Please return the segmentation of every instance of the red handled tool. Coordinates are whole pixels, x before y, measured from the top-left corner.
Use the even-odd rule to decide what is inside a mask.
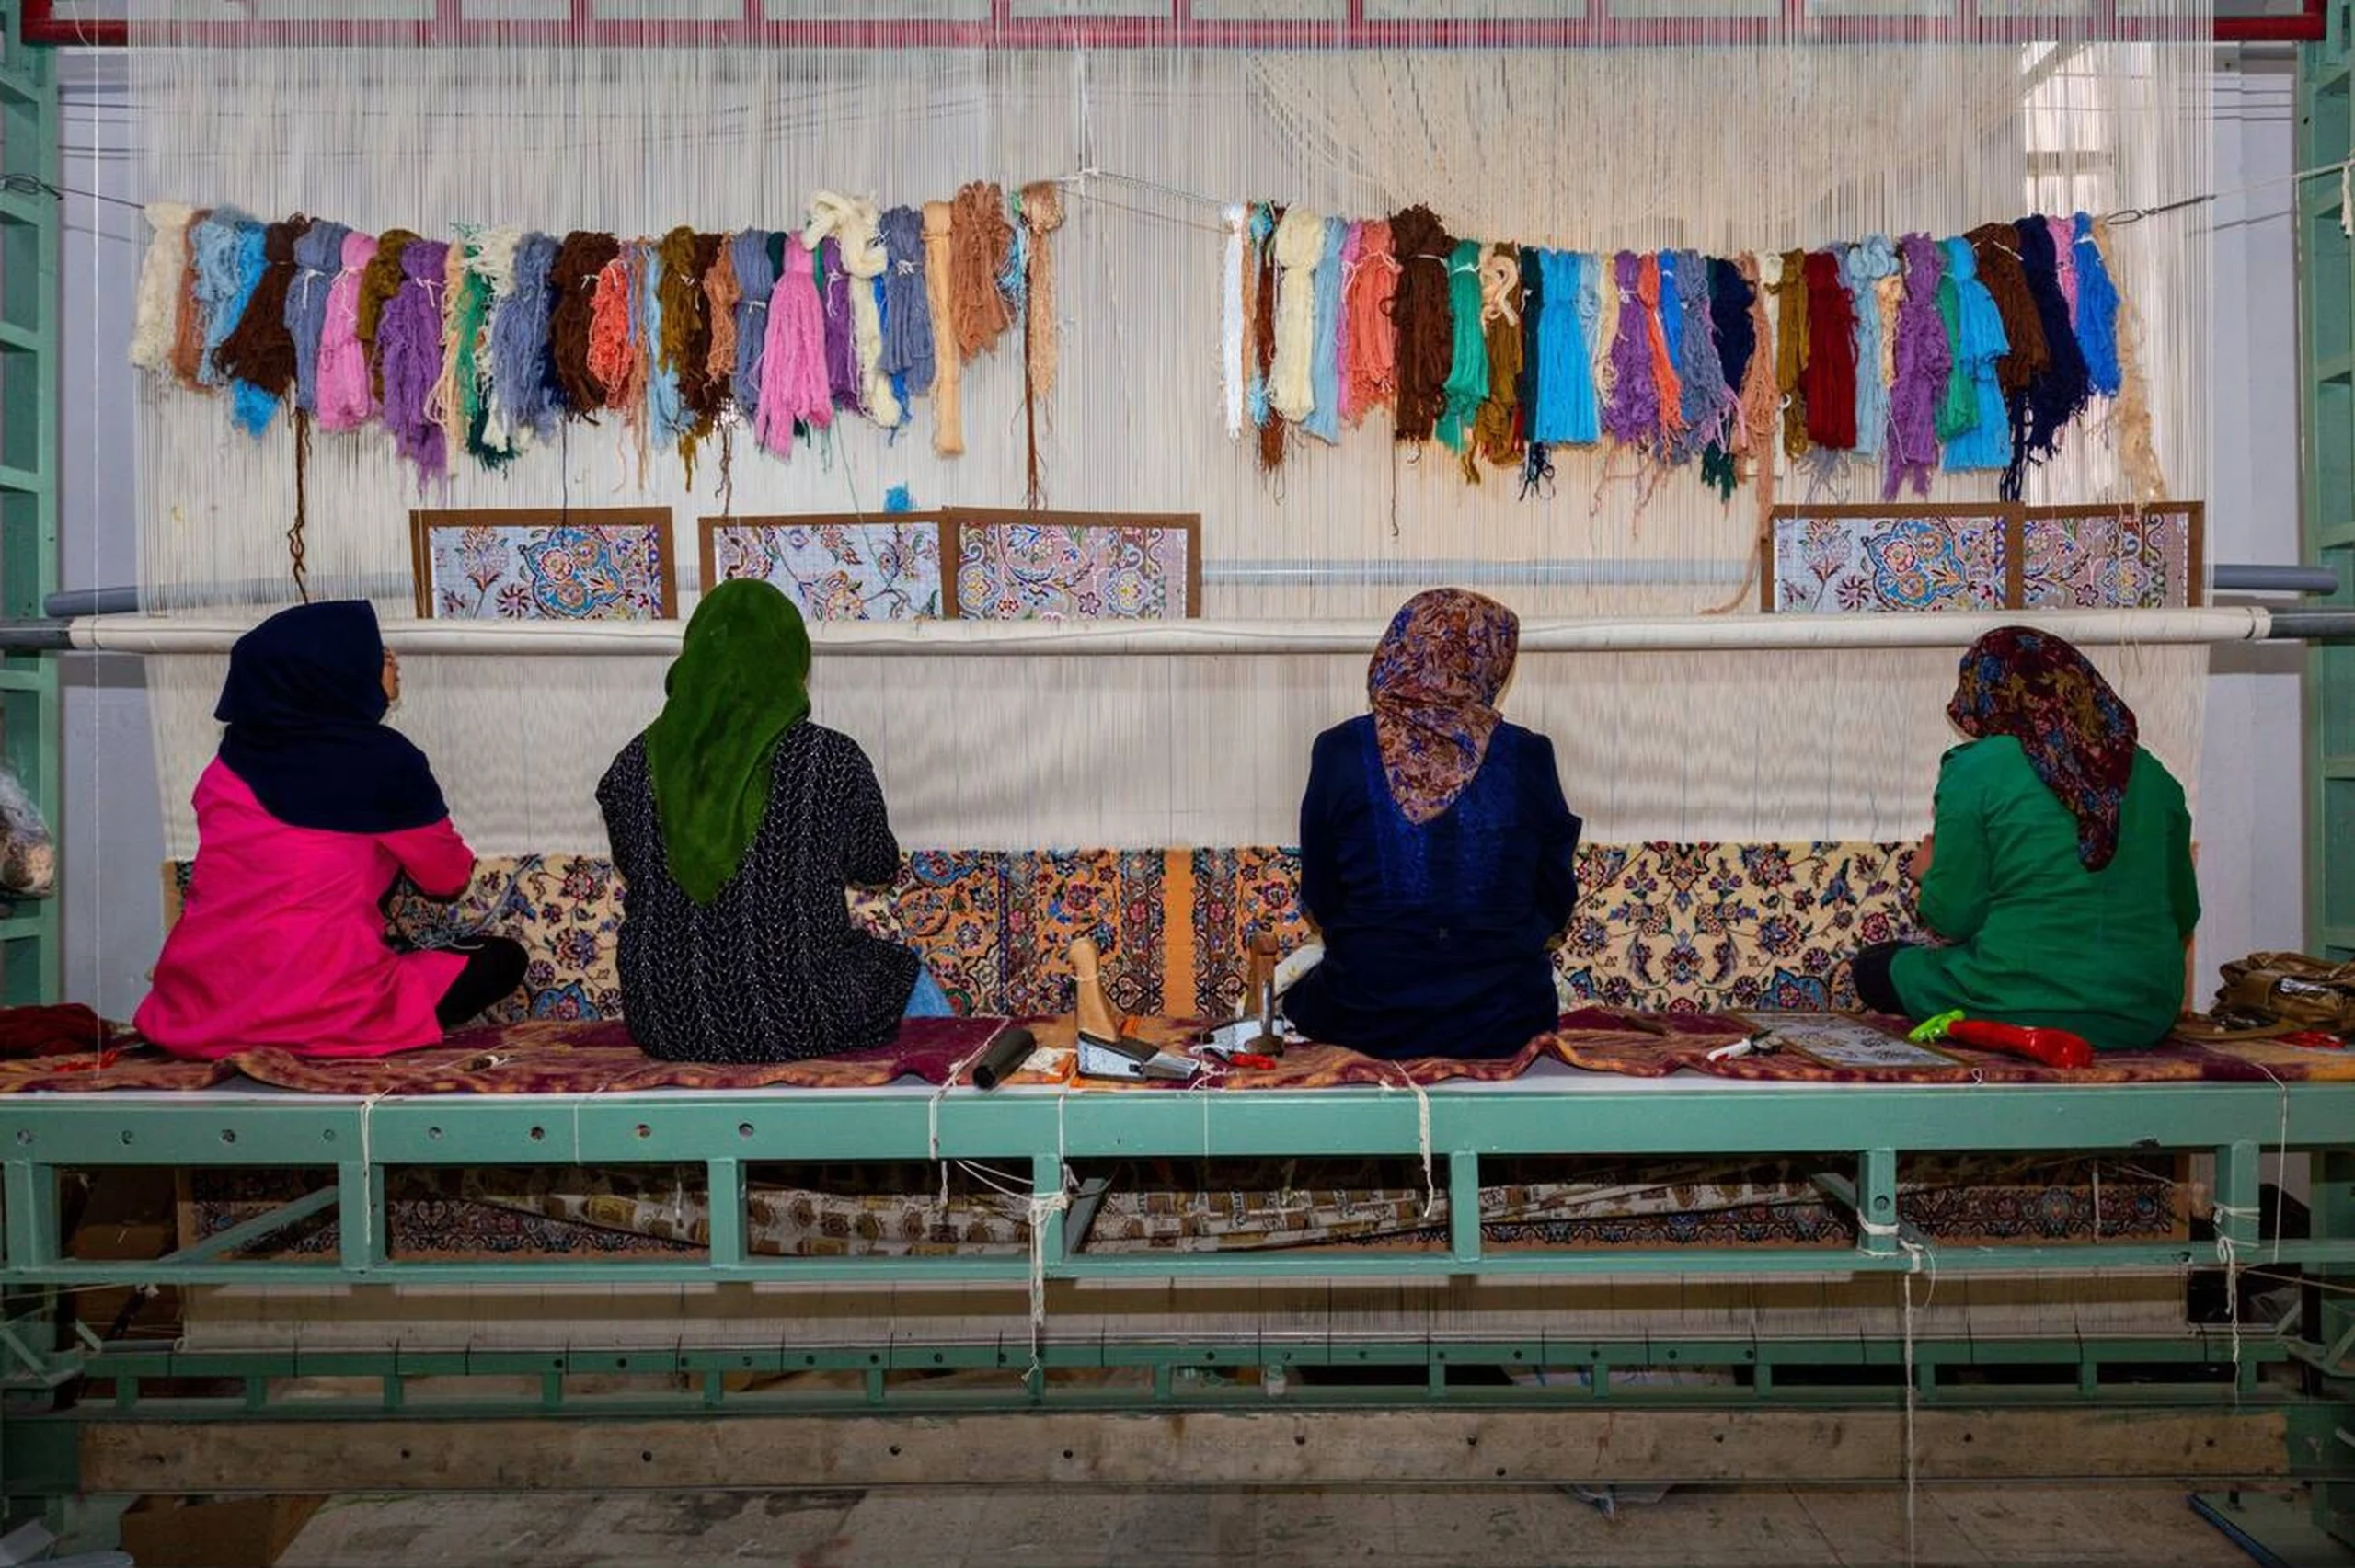
[[[2023,1057],[2058,1070],[2075,1070],[2092,1066],[2095,1053],[2089,1042],[2074,1033],[2051,1027],[2023,1025],[1969,1019],[1958,1011],[1934,1017],[1913,1031],[1909,1037],[1919,1043],[1935,1043],[1944,1040],[1980,1049]]]

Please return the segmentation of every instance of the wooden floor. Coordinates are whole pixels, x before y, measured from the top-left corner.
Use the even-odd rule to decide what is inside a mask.
[[[1293,1568],[1397,1563],[1424,1568],[1579,1568],[1604,1564],[1645,1568],[1892,1568],[1907,1562],[1901,1491],[1692,1489],[1607,1518],[1588,1505],[1555,1492],[995,1492],[945,1489],[856,1493],[706,1493],[338,1499],[312,1520],[280,1568],[444,1568],[491,1562],[505,1568],[675,1568],[708,1563],[775,1568]],[[2189,1509],[2182,1487],[2077,1490],[2006,1486],[1924,1489],[1917,1498],[1918,1563],[2017,1568],[2246,1568],[2249,1560]]]

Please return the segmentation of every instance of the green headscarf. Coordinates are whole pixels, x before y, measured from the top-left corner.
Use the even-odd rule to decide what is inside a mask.
[[[787,728],[808,716],[811,645],[799,610],[783,592],[765,581],[735,578],[706,592],[687,625],[681,653],[666,676],[666,704],[644,737],[652,787],[672,876],[694,901],[709,904],[738,869],[755,837],[766,807],[775,747]]]

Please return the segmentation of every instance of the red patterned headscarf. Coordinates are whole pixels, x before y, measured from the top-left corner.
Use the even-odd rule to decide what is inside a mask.
[[[2116,853],[2122,801],[2138,750],[2138,727],[2133,712],[2078,649],[2053,634],[2013,625],[1982,635],[1962,658],[1958,686],[1947,711],[1959,729],[1977,738],[2007,734],[2017,740],[2036,774],[2077,820],[2079,858],[2088,870],[2102,870]]]
[[[1418,594],[1398,610],[1370,663],[1369,692],[1384,773],[1393,798],[1410,823],[1424,824],[1442,814],[1476,777],[1500,716],[1493,704],[1511,673],[1518,647],[1518,619],[1510,609],[1483,596],[1458,589],[1438,589]]]

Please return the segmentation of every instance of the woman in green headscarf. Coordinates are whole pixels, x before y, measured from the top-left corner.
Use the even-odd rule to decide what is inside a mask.
[[[598,788],[615,862],[626,883],[618,947],[623,1011],[633,1034],[649,1054],[672,1059],[751,1062],[796,1059],[870,1047],[890,1037],[902,1016],[948,1013],[947,1000],[914,952],[854,929],[846,914],[845,886],[887,886],[898,873],[899,853],[873,767],[855,740],[809,721],[811,646],[798,609],[769,583],[733,579],[707,592],[689,623],[659,717],[618,755]]]

